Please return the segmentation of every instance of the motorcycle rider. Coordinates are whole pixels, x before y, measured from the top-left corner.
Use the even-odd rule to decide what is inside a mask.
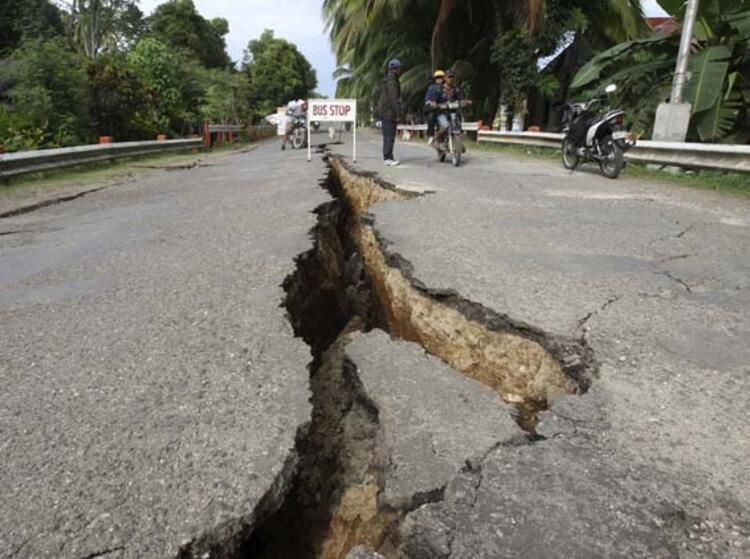
[[[440,105],[453,101],[460,101],[463,105],[472,103],[466,100],[463,90],[456,84],[456,73],[452,70],[448,70],[445,74],[444,82],[440,88],[433,90],[427,101],[427,105],[436,111],[436,116],[437,128],[433,145],[439,154],[442,150],[441,146],[449,127],[448,115],[443,111],[438,110]]]
[[[307,107],[307,102],[300,99],[294,99],[288,102],[286,113],[286,126],[285,135],[282,142],[281,149],[285,150],[287,142],[291,141],[291,136],[294,129],[295,120],[306,117]]]
[[[436,114],[433,108],[429,106],[429,101],[436,96],[436,91],[440,89],[444,83],[445,73],[442,69],[437,69],[433,75],[433,81],[428,88],[424,98],[425,108],[424,112],[426,117],[428,127],[427,131],[428,141],[428,145],[432,145],[434,141],[436,122]]]

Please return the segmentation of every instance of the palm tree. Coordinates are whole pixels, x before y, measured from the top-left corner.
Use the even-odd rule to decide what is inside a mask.
[[[348,69],[348,78],[342,86],[347,93],[370,99],[379,89],[379,84],[387,59],[396,55],[403,59],[408,69],[403,78],[404,98],[415,103],[420,99],[432,69],[454,65],[461,69],[475,99],[478,116],[491,120],[496,111],[503,86],[500,80],[499,66],[490,60],[494,43],[501,35],[514,29],[520,29],[530,37],[541,37],[529,55],[529,64],[534,65],[540,56],[554,52],[563,36],[548,37],[559,26],[559,13],[574,13],[591,23],[585,31],[586,39],[597,47],[605,47],[624,38],[633,39],[645,28],[639,0],[332,0],[324,0],[323,12],[334,51],[340,64]]]

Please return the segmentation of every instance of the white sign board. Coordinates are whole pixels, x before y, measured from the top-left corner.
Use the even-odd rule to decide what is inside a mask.
[[[352,99],[313,99],[308,101],[308,109],[307,113],[308,123],[307,127],[308,133],[308,161],[311,161],[311,138],[312,122],[351,122],[353,134],[353,161],[356,162],[356,133],[357,101]]]

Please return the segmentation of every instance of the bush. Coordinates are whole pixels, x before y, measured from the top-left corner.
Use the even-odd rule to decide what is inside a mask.
[[[14,68],[14,84],[7,94],[14,107],[12,127],[16,131],[43,130],[43,137],[39,145],[45,147],[55,147],[63,145],[71,145],[85,141],[90,135],[88,112],[89,104],[86,69],[86,60],[70,49],[62,38],[46,40],[35,40],[27,42],[13,54],[16,64]],[[37,134],[33,131],[26,138],[36,138]],[[9,134],[11,124],[5,127],[5,134]],[[3,143],[9,142],[6,138],[0,138]]]
[[[128,65],[124,57],[117,54],[99,58],[88,66],[89,89],[91,102],[90,109],[92,125],[97,135],[112,136],[118,141],[153,139],[158,129],[158,122],[153,119],[153,99],[146,87],[136,74]]]

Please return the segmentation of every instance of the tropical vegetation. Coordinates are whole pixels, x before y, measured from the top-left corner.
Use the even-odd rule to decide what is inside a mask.
[[[722,141],[746,144],[750,138],[750,5],[744,0],[705,0],[700,3],[689,67],[689,79],[686,91],[686,100],[693,106],[688,139],[706,142]],[[620,43],[596,56],[578,73],[572,85],[584,97],[609,82],[617,83],[620,88],[614,99],[632,115],[634,132],[639,136],[649,137],[652,131],[655,112],[659,103],[669,98],[674,66],[680,39],[679,32],[666,36],[656,36]],[[661,0],[661,5],[675,17],[681,20],[684,16],[684,2],[677,0]]]
[[[96,141],[97,136],[113,136],[117,141],[154,139],[158,133],[181,137],[198,132],[203,119],[221,122],[257,121],[293,96],[304,97],[312,93],[317,84],[315,72],[295,46],[267,32],[250,43],[243,63],[234,63],[227,52],[225,38],[230,28],[225,18],[208,19],[199,14],[192,0],[166,0],[148,17],[142,13],[136,0],[4,0],[0,7],[0,145],[6,151],[72,145]]]
[[[523,110],[524,99],[534,90],[549,96],[567,88],[570,79],[540,70],[540,61],[567,49],[578,53],[575,64],[582,65],[580,60],[621,41],[636,39],[647,31],[640,0],[421,0],[323,0],[324,14],[339,66],[337,71],[339,95],[357,97],[363,107],[373,107],[387,61],[394,56],[401,59],[406,69],[402,79],[403,92],[408,108],[417,113],[429,78],[434,69],[450,67],[456,70],[474,100],[475,117],[492,123],[502,101],[516,110]]]

